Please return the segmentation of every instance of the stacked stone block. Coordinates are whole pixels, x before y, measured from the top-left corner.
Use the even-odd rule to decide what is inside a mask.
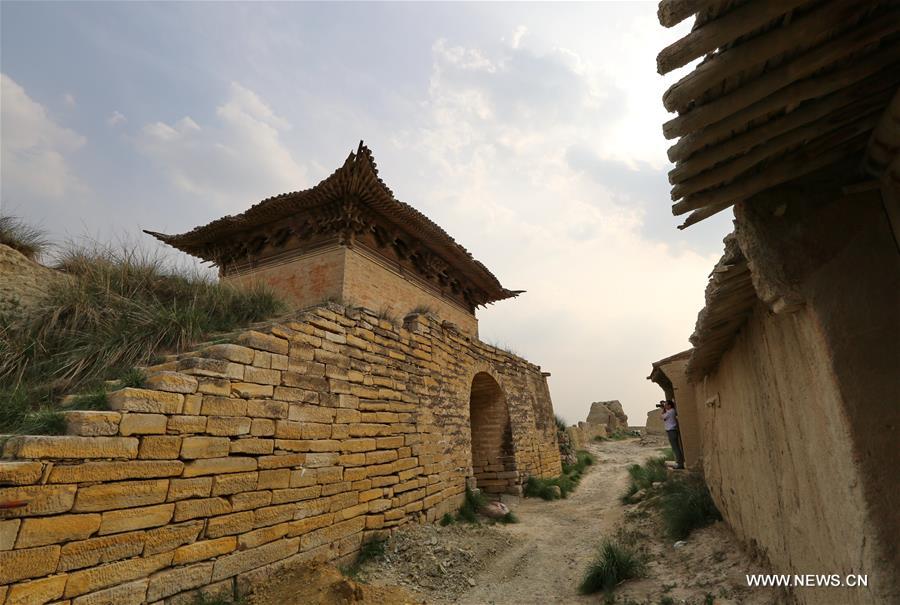
[[[411,316],[401,328],[366,311],[331,305],[300,314],[297,319],[245,332],[229,343],[215,344],[152,368],[144,388],[126,388],[109,394],[110,411],[68,412],[68,436],[12,436],[5,441],[0,468],[0,502],[16,506],[0,512],[0,605],[59,602],[74,605],[192,602],[198,594],[231,594],[291,565],[352,557],[369,534],[389,530],[411,521],[432,521],[458,506],[472,467],[469,400],[474,375],[488,371],[503,389],[508,409],[514,483],[521,484],[528,475],[550,476],[560,473],[559,458],[546,383],[537,366],[466,336],[428,316]]]

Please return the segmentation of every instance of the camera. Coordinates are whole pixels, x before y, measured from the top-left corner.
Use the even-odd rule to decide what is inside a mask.
[[[656,403],[656,407],[660,409],[664,409],[665,405],[666,405],[666,401],[660,401],[657,405]]]

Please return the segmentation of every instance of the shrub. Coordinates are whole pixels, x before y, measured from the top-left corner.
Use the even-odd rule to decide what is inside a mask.
[[[631,480],[626,492],[621,499],[623,503],[631,503],[632,496],[641,490],[645,490],[650,489],[653,483],[666,481],[668,476],[664,457],[656,457],[648,460],[643,465],[633,464],[627,469]]]
[[[578,589],[583,594],[591,594],[602,590],[610,591],[617,585],[624,580],[641,577],[644,573],[645,567],[644,562],[637,552],[626,546],[610,540],[606,540],[602,543],[597,557],[590,565]]]
[[[23,389],[0,390],[0,434],[29,434],[52,435],[64,434],[66,430],[65,418],[60,412],[49,407],[46,398],[46,394],[32,394]],[[31,402],[37,400],[36,405],[32,406]]]
[[[512,524],[520,522],[518,518],[513,512],[507,512],[504,516],[500,518],[500,522],[504,524]]]
[[[663,448],[658,450],[660,454],[665,461],[675,461],[675,456],[673,450],[670,448]]]
[[[440,521],[440,526],[447,526],[453,524],[455,520],[454,516],[448,512],[443,515]]]
[[[545,500],[554,500],[560,497],[565,498],[577,487],[587,466],[594,464],[596,458],[587,451],[579,450],[576,454],[576,464],[562,464],[563,473],[555,478],[546,479],[530,476],[527,480],[523,492],[526,497],[539,497]],[[559,487],[559,492],[553,487]]]
[[[471,490],[467,486],[464,501],[458,512],[457,518],[468,523],[477,523],[477,512],[487,504],[487,499],[480,490]]]
[[[261,286],[238,288],[210,280],[198,274],[170,269],[158,258],[133,250],[96,246],[70,248],[61,255],[58,267],[73,278],[50,283],[44,302],[0,328],[0,385],[9,388],[42,384],[61,385],[62,390],[72,390],[123,374],[127,369],[147,364],[162,351],[184,349],[212,332],[232,330],[245,324],[271,317],[283,309],[282,303],[267,289]],[[126,380],[137,381],[137,374],[126,372]]]
[[[663,487],[663,492],[661,503],[667,535],[672,539],[679,540],[686,538],[694,529],[706,526],[722,518],[712,499],[704,480],[699,475],[691,475],[666,482]]]
[[[0,243],[16,250],[29,259],[35,261],[49,248],[50,244],[45,232],[29,225],[17,217],[6,215],[0,215]]]
[[[567,427],[565,420],[557,414],[554,414],[554,419],[556,424],[557,430],[564,433]]]

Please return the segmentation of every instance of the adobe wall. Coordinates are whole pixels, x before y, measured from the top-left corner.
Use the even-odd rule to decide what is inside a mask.
[[[717,370],[696,384],[696,400],[703,439],[704,471],[715,502],[738,536],[766,556],[777,573],[868,574],[869,588],[798,588],[793,591],[800,603],[900,603],[899,517],[897,442],[900,419],[900,382],[896,375],[900,353],[900,257],[876,191],[843,199],[812,195],[790,201],[777,213],[765,204],[736,206],[737,233],[754,275],[754,285],[774,307],[797,309],[775,315],[760,301],[732,347],[723,355]]]
[[[379,257],[362,246],[348,247],[336,244],[299,255],[294,251],[267,258],[264,263],[250,270],[244,269],[238,272],[227,271],[222,276],[223,281],[245,284],[254,281],[260,281],[270,286],[295,308],[302,309],[328,301],[338,301],[366,308],[401,319],[415,309],[428,308],[440,318],[455,323],[464,333],[478,337],[478,324],[475,315],[462,306],[442,297],[436,289],[400,267]]]
[[[676,403],[679,430],[685,459],[685,465],[689,468],[693,468],[701,463],[703,451],[702,434],[692,385],[688,381],[686,370],[689,358],[685,357],[666,362],[659,365],[659,369],[664,373],[671,383],[673,391],[672,396]],[[658,418],[660,414],[658,409],[654,412]],[[661,433],[665,434],[664,426]]]
[[[441,297],[432,287],[406,272],[369,252],[365,248],[358,246],[346,250],[343,290],[343,300],[363,307],[386,312],[399,318],[403,317],[414,309],[423,307],[428,308],[441,319],[455,323],[464,333],[478,337],[478,324],[475,315],[464,308]]]
[[[552,476],[561,472],[550,394],[539,367],[441,325],[433,317],[413,316],[400,328],[367,312],[328,305],[274,325],[243,333],[230,344],[215,344],[155,368],[144,388],[126,388],[109,394],[112,411],[69,412],[69,436],[19,436],[6,440],[0,465],[0,502],[25,504],[0,516],[0,604],[49,602],[71,598],[71,604],[192,603],[200,586],[215,593],[238,593],[291,565],[344,558],[355,552],[368,534],[412,522],[433,521],[459,506],[467,479],[473,475],[470,397],[474,380],[497,383],[505,399],[514,473],[498,478],[513,490],[529,475]]]

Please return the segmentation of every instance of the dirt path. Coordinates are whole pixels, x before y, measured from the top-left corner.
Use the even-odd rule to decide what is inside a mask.
[[[597,462],[583,478],[577,489],[567,499],[551,502],[535,499],[522,499],[514,508],[522,522],[506,527],[514,539],[512,547],[496,556],[476,578],[476,586],[455,602],[476,605],[496,603],[597,602],[597,597],[584,597],[578,594],[577,587],[588,562],[593,558],[600,540],[611,533],[622,518],[624,510],[619,500],[627,485],[627,467],[657,453],[657,447],[641,446],[638,439],[590,444],[589,449],[597,458]]]

